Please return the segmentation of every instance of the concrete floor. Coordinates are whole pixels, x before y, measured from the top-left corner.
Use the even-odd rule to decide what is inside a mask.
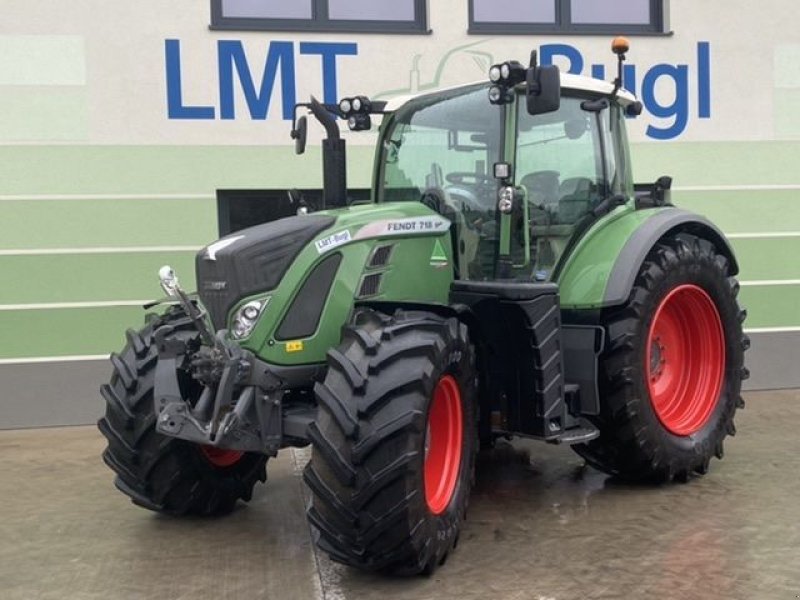
[[[286,452],[270,464],[268,485],[257,490],[253,502],[227,518],[178,520],[151,514],[130,504],[112,485],[112,473],[99,461],[104,442],[94,427],[83,427],[0,432],[0,597],[6,599],[271,598],[283,600],[421,598],[569,600],[590,598],[791,599],[800,597],[800,434],[800,391],[747,394],[748,407],[737,419],[739,435],[728,442],[726,459],[713,462],[710,474],[687,484],[655,488],[622,485],[587,467],[567,449],[519,441],[480,459],[477,485],[460,545],[450,561],[430,578],[399,579],[360,574],[330,562],[314,552],[303,513],[304,491],[299,474],[306,452]]]

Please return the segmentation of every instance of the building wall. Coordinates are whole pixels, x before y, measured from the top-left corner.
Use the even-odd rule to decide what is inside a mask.
[[[142,322],[141,303],[160,295],[155,274],[160,264],[173,264],[188,288],[193,285],[193,253],[216,236],[216,190],[321,186],[317,130],[313,124],[309,152],[301,158],[292,154],[283,105],[312,94],[325,99],[362,93],[379,98],[485,78],[489,64],[512,58],[525,60],[534,46],[563,68],[590,74],[603,64],[610,80],[614,67],[608,36],[469,36],[466,0],[429,0],[429,35],[210,31],[209,0],[117,2],[78,0],[72,2],[4,0],[0,30],[0,282],[0,427],[80,422],[92,419],[92,410],[47,409],[59,399],[36,391],[63,379],[65,357],[75,360],[73,373],[98,371],[96,360],[122,344],[124,329]],[[674,176],[674,202],[708,216],[729,235],[741,262],[742,300],[750,312],[746,324],[754,340],[751,387],[798,386],[797,347],[800,335],[800,119],[800,43],[789,0],[712,3],[672,0],[669,4],[672,35],[633,37],[629,58],[636,75],[627,84],[644,98],[647,111],[630,125],[637,181],[650,181],[665,173]],[[349,136],[350,185],[368,186],[374,133]],[[67,392],[96,397],[96,377],[71,377]],[[249,75],[258,91],[267,67],[276,84],[247,99],[241,84]],[[22,363],[33,376],[20,378]]]

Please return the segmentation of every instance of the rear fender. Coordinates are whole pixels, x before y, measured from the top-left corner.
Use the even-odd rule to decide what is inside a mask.
[[[704,217],[673,206],[635,211],[623,209],[598,222],[577,245],[565,265],[559,278],[562,308],[573,309],[593,309],[621,305],[627,301],[633,287],[636,276],[647,255],[659,240],[667,236],[683,232],[692,234],[712,242],[729,262],[729,275],[737,275],[739,268],[733,250],[721,231]]]

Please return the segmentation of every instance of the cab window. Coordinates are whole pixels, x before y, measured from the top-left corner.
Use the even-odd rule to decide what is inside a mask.
[[[518,132],[515,157],[515,182],[526,198],[528,217],[528,236],[516,235],[517,247],[512,250],[516,256],[528,255],[524,263],[517,262],[519,275],[540,280],[550,279],[557,263],[573,237],[580,234],[582,223],[586,223],[594,208],[604,199],[623,187],[622,180],[617,173],[614,149],[614,138],[610,133],[611,111],[608,106],[598,111],[584,110],[582,98],[562,96],[560,110],[550,113],[532,116],[525,109],[524,103],[518,103]]]

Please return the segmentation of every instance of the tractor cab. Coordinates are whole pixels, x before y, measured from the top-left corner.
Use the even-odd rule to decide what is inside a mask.
[[[383,126],[374,184],[376,202],[412,201],[422,203],[454,222],[453,233],[456,279],[481,281],[505,279],[524,281],[552,281],[567,246],[602,214],[633,196],[633,185],[625,149],[624,101],[633,102],[633,97],[609,101],[610,84],[566,76],[558,107],[545,113],[530,114],[524,83],[513,86],[499,103],[490,101],[497,85],[479,84],[415,98],[394,109]]]
[[[328,132],[323,144],[324,208],[347,207],[345,143],[340,138],[335,116],[345,119],[351,131],[371,129],[371,115],[383,114],[373,179],[373,198],[376,203],[421,203],[447,219],[451,225],[454,280],[461,281],[513,280],[523,282],[557,281],[567,249],[602,216],[635,197],[623,117],[638,114],[642,106],[621,86],[622,68],[627,42],[613,49],[619,57],[619,75],[614,83],[559,73],[558,67],[537,65],[537,52],[532,52],[528,68],[514,60],[490,67],[488,81],[377,103],[364,96],[343,98],[338,105],[323,105],[313,99],[294,108],[307,108]],[[298,154],[305,150],[306,117],[295,117],[292,132]]]

